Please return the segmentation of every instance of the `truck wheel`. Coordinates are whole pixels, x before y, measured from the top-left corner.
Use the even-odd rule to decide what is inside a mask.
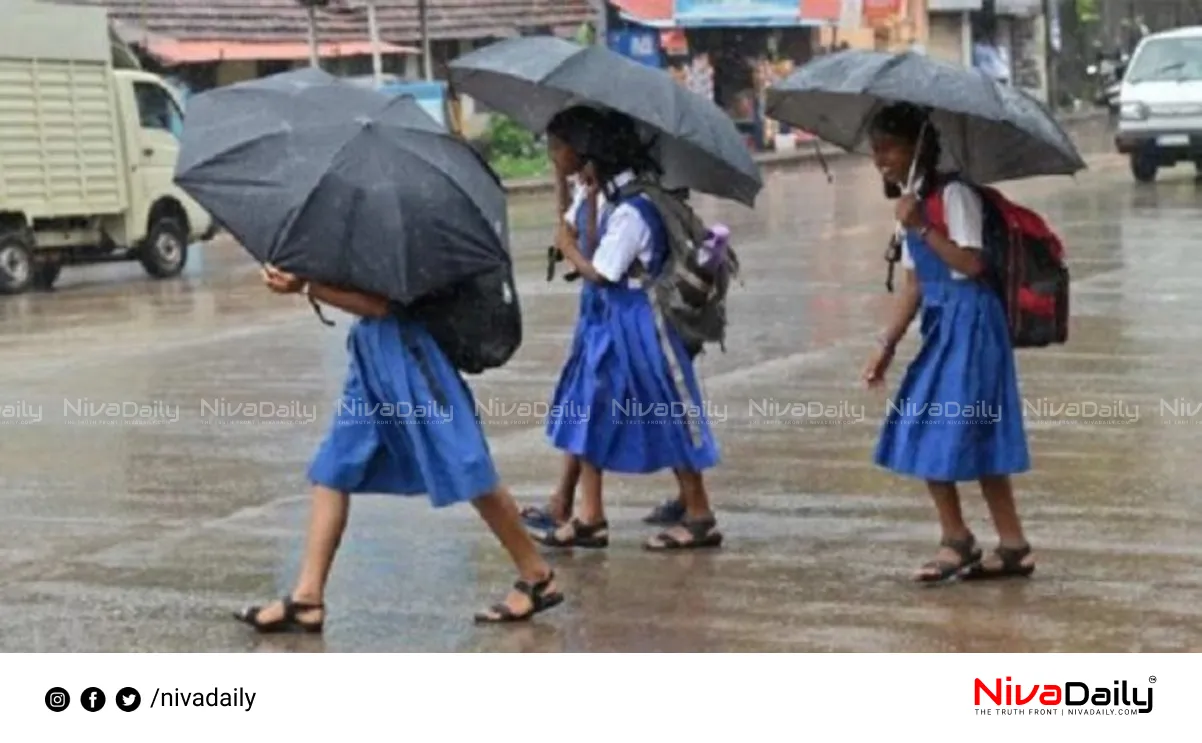
[[[1158,165],[1154,154],[1144,153],[1133,153],[1130,157],[1131,172],[1137,182],[1144,183],[1150,183],[1154,181],[1156,177],[1158,169]]]
[[[56,261],[49,261],[36,265],[34,272],[32,285],[37,289],[47,291],[52,289],[61,272],[62,264]]]
[[[186,231],[175,219],[168,217],[160,217],[152,224],[139,252],[139,259],[148,274],[159,279],[173,278],[181,273],[187,261],[188,243]]]
[[[0,294],[19,294],[28,290],[33,283],[35,270],[30,238],[24,230],[0,232]]]

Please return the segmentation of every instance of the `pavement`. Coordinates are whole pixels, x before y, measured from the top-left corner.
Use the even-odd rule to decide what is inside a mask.
[[[1092,167],[1076,179],[1045,179],[1008,185],[1009,196],[1041,210],[1067,240],[1074,280],[1072,336],[1065,346],[1019,354],[1035,469],[1015,482],[1040,568],[1031,582],[918,589],[906,578],[933,551],[938,532],[922,484],[893,477],[870,463],[886,398],[857,385],[858,371],[887,312],[882,255],[891,223],[879,180],[862,158],[832,161],[833,185],[810,162],[771,171],[757,210],[699,199],[704,215],[732,225],[747,274],[733,297],[730,348],[699,363],[724,461],[708,478],[728,544],[717,554],[650,555],[641,551],[643,512],[672,492],[671,476],[608,478],[606,498],[614,533],[609,551],[553,555],[569,602],[529,627],[475,628],[470,613],[500,596],[514,576],[470,508],[433,511],[420,499],[358,496],[327,599],[331,612],[324,638],[259,638],[229,620],[230,610],[286,592],[296,571],[306,514],[305,468],[333,411],[346,365],[343,315],[332,330],[320,324],[302,300],[271,296],[257,283],[255,264],[234,246],[216,243],[194,253],[183,278],[156,283],[133,264],[67,269],[57,291],[0,300],[0,651],[775,651],[1138,652],[1202,650],[1202,514],[1197,453],[1202,446],[1201,332],[1194,321],[1202,312],[1202,192],[1191,167],[1164,172],[1154,186],[1136,186],[1102,130],[1077,133]],[[473,380],[500,470],[524,504],[543,502],[561,462],[545,441],[537,407],[548,399],[569,342],[578,284],[544,282],[540,257],[553,220],[545,197],[515,198],[512,207],[526,325],[526,342],[512,364]],[[976,487],[965,489],[966,510],[984,543],[993,540]]]

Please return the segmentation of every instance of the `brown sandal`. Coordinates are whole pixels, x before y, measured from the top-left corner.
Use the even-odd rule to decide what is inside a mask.
[[[474,621],[479,624],[497,624],[527,621],[537,614],[555,607],[564,602],[564,595],[558,591],[547,592],[556,575],[552,571],[542,580],[535,583],[519,580],[514,584],[514,588],[529,599],[531,608],[523,613],[516,613],[504,602],[495,604],[486,611],[475,614]]]
[[[262,606],[252,606],[234,614],[235,619],[250,626],[259,634],[278,634],[291,633],[314,634],[323,632],[324,619],[313,622],[305,622],[298,619],[297,615],[308,611],[322,610],[324,615],[324,604],[316,604],[297,602],[289,595],[281,598],[283,613],[280,618],[269,622],[259,622],[259,616],[266,607]]]
[[[979,561],[963,575],[963,580],[970,581],[995,580],[1009,578],[1028,578],[1035,572],[1035,564],[1024,565],[1023,561],[1031,555],[1032,549],[1029,544],[1021,547],[1011,547],[999,546],[993,550],[993,554],[999,559],[1000,565],[996,567],[987,567],[984,563]]]
[[[920,574],[915,578],[916,582],[927,584],[938,584],[963,575],[967,571],[979,563],[984,555],[977,545],[975,537],[971,534],[963,539],[943,539],[940,543],[940,547],[955,551],[959,559],[954,562],[947,560],[934,559],[923,564],[920,569]]]
[[[663,531],[644,544],[644,550],[655,552],[662,552],[686,550],[719,548],[723,542],[723,534],[717,531],[717,522],[714,517],[694,520],[683,519],[678,526],[686,530],[690,537],[683,541],[673,536],[670,529]]]

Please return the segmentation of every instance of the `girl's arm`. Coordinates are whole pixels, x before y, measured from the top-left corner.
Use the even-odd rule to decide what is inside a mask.
[[[909,327],[917,313],[921,302],[921,295],[920,286],[914,270],[908,268],[904,273],[904,281],[893,307],[890,320],[882,334],[881,343],[887,350],[892,351],[905,335]]]
[[[937,230],[925,228],[924,238],[930,247],[949,268],[969,278],[976,278],[984,272],[986,267],[980,247],[971,248],[963,247],[950,237]]]
[[[988,268],[983,255],[984,210],[980,195],[964,183],[954,182],[944,187],[942,196],[946,226],[946,232],[931,229],[927,226],[921,227],[925,232],[923,236],[929,246],[948,267],[968,278],[977,278]]]
[[[577,242],[569,231],[565,229],[561,240],[558,246],[566,259],[570,262],[583,279],[596,283],[608,283],[608,279],[599,272],[594,264],[583,255],[579,249]],[[596,195],[590,191],[582,207],[588,216],[586,229],[587,233],[588,244],[597,248],[597,216],[598,208]]]
[[[380,318],[385,317],[390,313],[390,304],[388,300],[379,296],[351,290],[342,289],[320,283],[310,283],[308,293],[310,298],[362,317]]]

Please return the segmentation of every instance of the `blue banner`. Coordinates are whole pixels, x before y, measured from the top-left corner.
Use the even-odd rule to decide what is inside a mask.
[[[627,29],[610,31],[607,35],[607,45],[613,51],[648,66],[658,68],[662,67],[660,37],[660,32],[656,29],[632,27]]]
[[[447,91],[446,83],[441,81],[405,81],[403,82],[386,83],[380,88],[384,92],[391,95],[408,95],[413,97],[420,106],[444,127],[448,126],[446,119],[445,110]]]
[[[675,0],[674,19],[678,26],[795,26],[800,25],[801,3],[797,0]]]

